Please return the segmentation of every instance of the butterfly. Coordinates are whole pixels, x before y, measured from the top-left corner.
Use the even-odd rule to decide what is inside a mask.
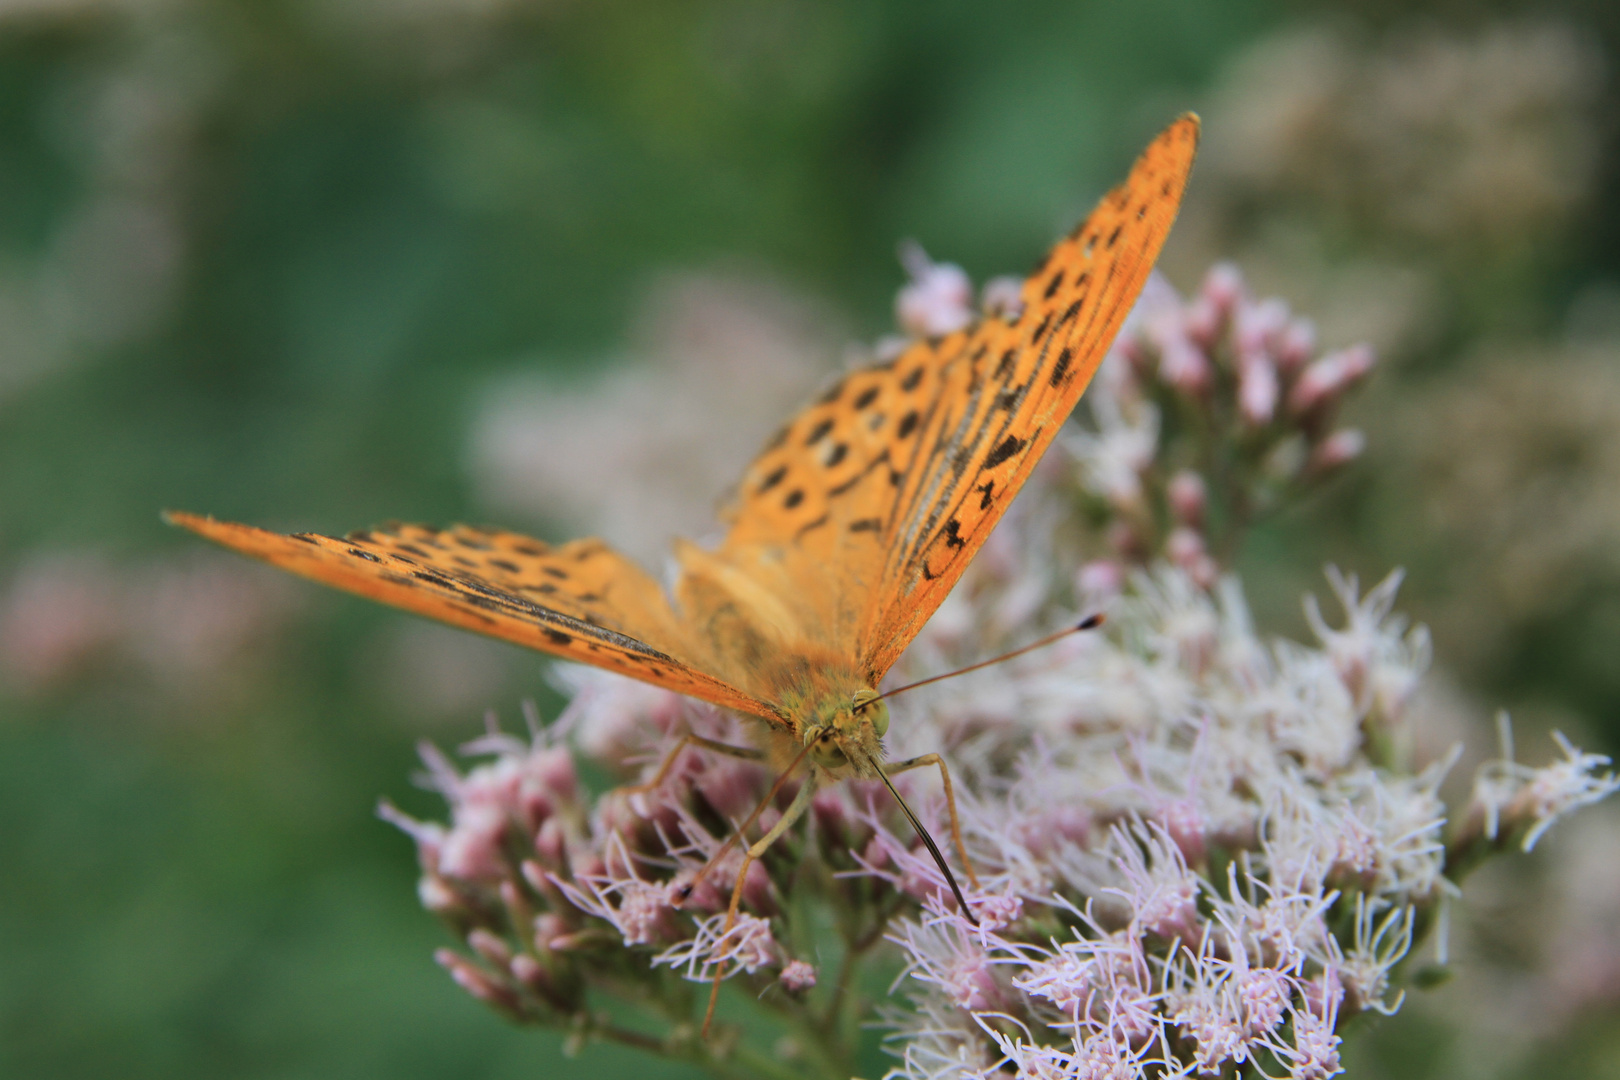
[[[804,813],[818,784],[850,777],[884,780],[902,770],[938,765],[950,797],[950,776],[938,754],[892,763],[881,752],[890,717],[877,687],[979,550],[1071,412],[1138,296],[1176,216],[1197,148],[1199,118],[1189,113],[1168,126],[1145,150],[1126,179],[1027,276],[1017,315],[989,315],[957,332],[917,341],[889,362],[850,372],[784,425],[750,466],[722,516],[730,528],[717,549],[677,543],[678,575],[670,595],[643,569],[596,538],[556,545],[493,527],[392,525],[338,537],[309,533],[282,534],[176,511],[167,520],[299,575],[463,628],[642,680],[754,718],[762,735],[759,748],[731,747],[689,734],[684,742],[775,764],[785,778],[804,760],[810,769],[793,802],[765,835],[747,848],[727,921],[734,920],[747,866]],[[952,832],[958,856],[973,879],[950,798]],[[947,876],[946,862],[922,832]]]

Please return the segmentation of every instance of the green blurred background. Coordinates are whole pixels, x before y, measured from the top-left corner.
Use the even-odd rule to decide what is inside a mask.
[[[0,1075],[23,1077],[382,1077],[680,1074],[682,1070],[601,1046],[565,1064],[552,1034],[511,1030],[455,987],[429,959],[443,934],[415,904],[412,846],[371,816],[381,794],[425,815],[435,806],[409,782],[420,737],[454,746],[527,696],[556,711],[542,661],[278,578],[160,525],[162,506],[332,534],[385,519],[503,521],[557,539],[605,524],[586,501],[548,498],[546,430],[510,436],[552,378],[567,387],[679,357],[763,341],[804,370],[827,370],[846,343],[888,332],[902,236],[982,277],[1024,268],[1113,181],[1156,129],[1187,107],[1205,114],[1206,152],[1163,266],[1183,291],[1223,256],[1319,322],[1325,347],[1373,340],[1385,362],[1355,417],[1370,433],[1369,458],[1323,499],[1270,522],[1250,540],[1241,567],[1265,628],[1300,634],[1299,598],[1329,559],[1372,576],[1407,565],[1406,609],[1435,628],[1443,733],[1484,743],[1477,721],[1506,705],[1530,732],[1558,725],[1597,751],[1620,749],[1620,10],[1608,0],[1542,3],[1215,0],[1055,3],[570,0],[0,0]],[[1358,1040],[1350,1059],[1357,1076],[1620,1075],[1620,912],[1602,877],[1620,832],[1610,821],[1483,887],[1480,928],[1462,933],[1459,978]],[[1572,943],[1536,920],[1538,889],[1592,896],[1576,947],[1611,959],[1574,987],[1559,967]],[[781,411],[737,396],[703,418],[734,472],[729,441],[771,428]],[[567,453],[612,458],[612,411],[574,415]],[[1468,1050],[1500,1018],[1521,1030],[1490,1055]]]

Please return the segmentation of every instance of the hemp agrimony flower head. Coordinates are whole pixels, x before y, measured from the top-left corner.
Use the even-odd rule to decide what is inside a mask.
[[[1438,787],[1454,756],[1414,771],[1395,750],[1421,719],[1411,703],[1431,657],[1427,634],[1393,613],[1399,573],[1364,592],[1355,578],[1329,570],[1336,615],[1306,599],[1313,643],[1267,640],[1255,633],[1239,582],[1224,567],[1246,524],[1357,456],[1359,437],[1332,425],[1337,403],[1373,364],[1365,348],[1318,356],[1309,327],[1278,302],[1251,300],[1234,268],[1221,266],[1190,302],[1156,281],[1087,397],[1093,422],[1048,459],[896,671],[895,686],[1009,650],[1101,603],[1108,627],[892,701],[891,754],[943,749],[951,764],[967,850],[979,872],[964,914],[915,833],[875,783],[849,782],[816,792],[810,813],[747,871],[740,916],[728,929],[724,905],[742,857],[727,840],[775,786],[749,837],[771,828],[795,793],[762,765],[687,748],[655,791],[590,790],[575,769],[579,757],[625,786],[646,779],[685,734],[736,743],[741,721],[710,706],[587,668],[558,671],[573,703],[546,729],[531,710],[529,739],[492,732],[463,749],[481,762],[464,773],[427,746],[428,782],[451,804],[448,824],[414,822],[385,804],[382,814],[415,837],[423,871],[419,895],[467,947],[437,954],[460,985],[513,1020],[564,1029],[575,1049],[593,1038],[615,1040],[731,1075],[849,1077],[865,1024],[882,1023],[896,1078],[1239,1076],[1319,1078],[1339,1073],[1342,1026],[1361,1012],[1396,1012],[1415,943],[1439,923],[1463,870],[1514,840],[1529,847],[1558,816],[1615,790],[1605,759],[1560,742],[1565,760],[1538,770],[1504,760],[1486,765],[1452,836]],[[971,291],[962,273],[906,249],[914,280],[898,307],[908,333],[961,324]],[[935,836],[947,830],[939,781],[912,773],[895,780]],[[736,986],[710,1039],[696,1032],[716,972]],[[1017,298],[992,281],[981,302],[1002,311]],[[879,995],[867,973],[893,982]]]

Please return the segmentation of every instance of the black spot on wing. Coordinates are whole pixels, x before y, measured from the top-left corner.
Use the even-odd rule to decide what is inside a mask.
[[[1042,296],[1049,301],[1061,286],[1064,276],[1064,272],[1061,268],[1052,277],[1049,281]]]
[[[982,497],[979,506],[979,510],[987,510],[991,506],[994,496],[995,484],[995,480],[989,480],[973,489],[982,493]]]
[[[787,465],[780,465],[765,477],[757,489],[757,494],[765,494],[774,488],[786,477],[788,470]]]
[[[808,447],[816,444],[832,430],[834,423],[833,419],[828,418],[822,420],[815,425],[805,439],[804,445]]]
[[[848,531],[852,533],[873,532],[880,530],[882,524],[880,518],[870,517],[855,520],[849,524]]]
[[[1061,351],[1056,361],[1050,377],[1050,385],[1055,388],[1066,382],[1069,372],[1069,368],[1072,361],[1072,348],[1065,346]]]
[[[911,410],[901,420],[896,433],[898,438],[903,439],[908,438],[916,428],[920,418],[917,410]]]
[[[796,508],[804,500],[804,491],[801,489],[795,489],[787,495],[783,501],[784,507],[788,509]]]
[[[871,405],[880,393],[880,387],[876,386],[871,386],[861,393],[855,400],[853,404],[854,409],[859,410],[863,410]]]
[[[992,469],[1002,464],[1023,448],[1026,444],[1025,440],[1009,434],[989,452],[984,461],[984,468]]]
[[[382,561],[378,556],[359,548],[351,547],[347,549],[349,554],[367,561],[378,563]]]
[[[920,383],[925,373],[923,366],[918,366],[910,371],[902,380],[900,384],[902,391],[909,392],[914,391]]]

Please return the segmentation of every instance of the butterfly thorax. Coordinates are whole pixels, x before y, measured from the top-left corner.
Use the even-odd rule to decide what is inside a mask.
[[[873,777],[884,757],[881,742],[889,724],[888,708],[850,666],[835,662],[816,663],[805,660],[786,664],[773,673],[777,701],[791,724],[791,738],[778,740],[777,755],[796,757],[802,749],[808,749],[808,758],[815,767],[832,778]]]

